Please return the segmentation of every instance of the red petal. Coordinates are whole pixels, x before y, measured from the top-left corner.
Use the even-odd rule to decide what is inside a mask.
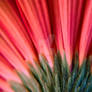
[[[91,44],[92,36],[92,0],[88,0],[85,11],[85,14],[82,28],[82,32],[80,41],[79,50],[79,54],[80,66],[82,64],[83,60],[87,55]]]
[[[12,70],[11,66],[10,68],[8,64],[4,63],[4,61],[5,61],[3,57],[0,56],[0,76],[1,76],[8,81],[11,80],[21,83],[20,79],[19,78],[14,70],[13,68]]]
[[[13,44],[15,46],[25,59],[25,60],[30,61],[33,65],[34,63],[34,59],[35,61],[37,60],[33,45],[32,44],[32,43],[29,38],[27,33],[22,24],[19,18],[12,8],[8,3],[6,0],[2,0],[4,1],[0,2],[0,26],[2,27],[4,34],[6,34],[10,40]]]
[[[53,57],[51,47],[51,38],[50,38],[51,36],[50,25],[47,11],[46,2],[45,0],[32,0],[28,1],[24,0],[23,1],[21,0],[17,0],[18,5],[21,7],[22,12],[23,12],[26,19],[28,23],[30,28],[29,33],[34,44],[39,54],[45,55],[45,56],[48,60],[51,67],[53,66],[52,60],[53,62]]]
[[[11,88],[7,81],[1,80],[0,78],[0,88],[5,92],[14,92]],[[1,91],[0,90],[0,92],[1,92]]]
[[[60,17],[59,4],[58,0],[48,0],[48,8],[50,16],[51,23],[52,25],[51,24],[52,28],[52,29],[54,32],[54,36],[53,37],[55,37],[55,42],[57,47],[57,51],[58,49],[63,57],[63,52],[64,48],[63,47],[63,40],[62,33],[61,24]],[[54,42],[54,38],[53,39]]]
[[[92,0],[88,0],[86,6],[84,18],[82,29],[82,32],[79,46],[79,55],[80,65],[82,64],[84,57],[85,59],[87,55],[90,48],[91,43],[92,41],[91,42],[92,38]]]
[[[65,51],[69,66],[71,66],[71,63],[73,55],[75,51],[76,44],[78,32],[78,29],[80,25],[79,22],[80,24],[80,20],[82,12],[83,2],[84,4],[83,0],[59,0],[60,13],[61,17],[61,22],[62,28],[63,38]]]
[[[10,63],[13,67],[19,71],[23,72],[28,75],[27,69],[25,63],[23,59],[17,56],[14,52],[4,40],[4,38],[3,40],[0,36],[0,52]]]

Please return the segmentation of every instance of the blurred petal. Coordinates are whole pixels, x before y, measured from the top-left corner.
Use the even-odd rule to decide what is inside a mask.
[[[89,55],[92,55],[92,41],[91,39],[91,43],[89,51]]]
[[[14,92],[11,88],[7,81],[1,80],[0,78],[0,88],[5,92]],[[1,92],[1,91],[0,90],[0,92]]]
[[[83,2],[84,4],[83,0],[59,0],[60,13],[61,17],[61,22],[62,28],[63,38],[65,51],[69,66],[71,66],[72,60],[73,55],[75,50],[77,38],[79,25],[80,25],[80,19],[82,14]]]
[[[46,1],[44,0],[28,0],[30,1],[24,0],[16,0],[19,8],[20,5],[21,10],[20,8],[20,12],[22,11],[24,15],[24,16],[26,19],[29,25],[30,29],[29,31],[28,29],[28,31],[35,46],[39,54],[41,54],[45,56],[49,62],[50,66],[53,67],[53,62],[52,64],[53,58],[53,56],[51,48],[51,35],[50,26],[48,14],[47,10]]]
[[[29,38],[27,33],[22,24],[19,18],[10,5],[7,0],[4,0],[0,2],[0,25],[3,30],[3,33],[7,35],[10,40],[22,55],[25,59],[26,61],[30,61],[33,65],[34,63],[34,59],[35,61],[37,60],[36,55],[34,51],[34,49],[32,43]]]
[[[21,83],[20,79],[18,77],[14,69],[13,68],[8,65],[10,64],[5,63],[5,59],[1,56],[0,57],[0,77],[1,75],[4,79],[9,81],[10,80],[11,80]],[[6,60],[6,62],[7,62],[7,61]]]
[[[15,47],[14,45],[10,40],[7,34],[5,34],[5,33],[1,28],[0,31],[0,35],[8,44],[10,48],[11,46],[11,49],[15,52],[13,53],[17,53],[16,54],[19,58],[24,59],[24,58],[21,54]]]
[[[87,55],[89,50],[92,43],[91,39],[92,41],[92,0],[88,0],[86,6],[84,18],[82,29],[81,37],[79,47],[79,57],[80,63],[79,61],[80,65],[81,65],[83,61],[83,60]]]
[[[18,57],[14,52],[13,50],[12,52],[12,50],[4,40],[4,38],[3,40],[1,36],[0,39],[0,52],[10,63],[13,67],[19,71],[23,72],[28,75],[27,69],[25,63],[23,59]]]
[[[63,49],[64,51],[63,42],[62,32],[61,29],[62,31],[61,27],[60,14],[59,8],[59,4],[58,0],[47,0],[49,13],[50,15],[51,25],[52,23],[51,27],[52,25],[52,29],[54,32],[55,37],[54,35],[55,39],[55,41],[57,48],[58,52],[59,50],[60,52],[63,57]],[[53,39],[54,39],[54,38],[53,37]]]

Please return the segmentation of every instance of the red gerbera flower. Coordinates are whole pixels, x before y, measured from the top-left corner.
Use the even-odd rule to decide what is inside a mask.
[[[22,85],[24,85],[22,81],[19,77],[16,71],[21,72],[28,77],[30,76],[28,63],[29,64],[36,68],[34,69],[38,71],[37,64],[38,66],[40,65],[39,58],[40,55],[44,57],[47,61],[51,69],[52,72],[55,66],[54,58],[55,54],[59,51],[63,61],[64,57],[65,56],[66,56],[66,60],[68,64],[69,68],[69,72],[73,66],[75,54],[77,52],[79,56],[79,66],[81,67],[83,63],[84,59],[92,55],[92,0],[0,0],[0,88],[0,92],[13,92],[13,91],[9,83],[9,81],[14,81]],[[27,90],[25,91],[29,92],[25,87],[24,88],[25,84],[22,89],[23,90]],[[17,91],[14,92],[20,92],[17,87]],[[34,92],[34,88],[32,88],[32,92]],[[59,92],[65,92],[63,91],[56,91]],[[46,92],[44,91],[39,91],[42,92]],[[51,89],[50,91],[47,92],[51,92]],[[43,68],[44,69],[45,65]]]

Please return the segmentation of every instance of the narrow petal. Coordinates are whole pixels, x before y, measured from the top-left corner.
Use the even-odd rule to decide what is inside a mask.
[[[57,51],[58,49],[63,57],[63,55],[64,54],[63,51],[64,51],[63,42],[62,32],[61,25],[60,16],[59,5],[59,1],[57,0],[47,0],[49,13],[50,15],[51,25],[52,23],[51,27],[52,25],[52,29],[54,32],[54,34],[53,34],[55,38],[55,42],[57,47]],[[53,38],[53,40],[54,40],[54,39]]]
[[[78,31],[81,15],[82,14],[83,0],[59,0],[59,6],[60,10],[61,22],[62,28],[63,38],[65,51],[69,66],[71,66],[71,63],[73,55],[75,51],[76,44]]]
[[[4,40],[1,36],[0,39],[0,52],[9,62],[16,70],[23,72],[28,75],[27,69],[25,63],[23,59],[18,57],[14,52],[13,50],[12,52],[12,50],[9,46]]]
[[[82,64],[83,60],[87,55],[89,50],[92,43],[92,0],[88,0],[86,6],[84,18],[82,29],[81,38],[80,39],[79,50],[79,54],[80,66]]]
[[[90,48],[88,52],[89,54],[88,53],[89,56],[92,55],[92,39],[91,42]]]
[[[10,40],[22,55],[25,59],[26,61],[30,61],[33,65],[34,64],[34,60],[37,61],[37,59],[35,51],[31,41],[29,38],[27,33],[22,24],[22,23],[16,13],[12,8],[10,5],[7,0],[4,0],[0,2],[0,26],[3,30],[3,32],[7,35]]]
[[[1,80],[0,78],[0,88],[5,92],[14,92],[11,88],[7,81]],[[1,91],[0,90],[0,92],[1,92]]]
[[[8,66],[10,65],[4,62],[8,62],[6,61],[5,60],[1,55],[0,57],[0,76],[1,76],[6,80],[8,81],[11,80],[21,83],[21,82],[15,71],[12,67]]]
[[[14,44],[11,42],[7,34],[5,34],[5,33],[1,28],[0,31],[0,36],[10,45],[8,46],[12,48],[11,49],[15,52],[13,53],[17,53],[16,54],[19,58],[24,59],[24,58],[20,52],[19,52],[17,48],[15,48]]]
[[[24,1],[20,0],[16,0],[18,5],[18,7],[22,8],[20,9],[20,13],[22,11],[24,15],[24,16],[26,19],[29,25],[30,29],[29,31],[28,29],[28,31],[35,46],[39,54],[41,54],[45,56],[48,60],[51,67],[53,66],[52,60],[53,62],[53,56],[51,48],[51,36],[50,25],[47,11],[46,2],[45,0],[28,0],[30,1],[22,0]]]

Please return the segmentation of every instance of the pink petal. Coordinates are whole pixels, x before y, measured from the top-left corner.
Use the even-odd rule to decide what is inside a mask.
[[[14,92],[11,88],[7,81],[1,80],[0,78],[0,88],[5,92]],[[0,90],[0,92],[1,92],[1,91]]]
[[[23,59],[18,57],[14,52],[4,40],[4,38],[3,40],[0,36],[0,52],[9,62],[13,67],[19,71],[24,72],[27,76],[28,74],[27,69],[25,63]]]
[[[80,21],[80,20],[82,12],[83,2],[84,4],[83,0],[59,0],[59,5],[61,18],[61,22],[62,28],[63,38],[65,51],[69,66],[71,66],[71,64],[72,58],[75,52],[75,50],[77,39],[78,31],[80,24],[79,25]]]
[[[8,81],[11,80],[21,83],[20,79],[19,78],[13,68],[12,68],[7,64],[5,63],[5,59],[4,58],[0,56],[0,76],[1,76]],[[7,61],[6,60],[6,62],[7,62]]]
[[[84,18],[82,29],[81,38],[80,39],[79,50],[79,54],[80,66],[82,64],[83,60],[87,55],[89,50],[92,43],[92,0],[88,0],[86,6]]]
[[[58,49],[63,57],[64,52],[63,54],[64,47],[63,46],[63,40],[62,33],[61,24],[60,17],[59,4],[58,0],[48,0],[48,8],[50,16],[51,23],[52,25],[51,24],[52,28],[52,29],[54,32],[54,36],[51,37],[56,37],[55,38],[55,42],[57,47],[57,51]],[[54,42],[54,38],[53,39]]]
[[[33,0],[35,1],[31,0],[30,1],[22,0],[24,1],[20,0],[17,0],[18,8],[20,5],[20,12],[24,13],[22,15],[24,14],[25,15],[21,17],[25,17],[29,25],[30,29],[29,31],[28,29],[28,31],[35,46],[39,54],[41,54],[45,56],[48,60],[51,67],[53,66],[52,60],[53,62],[53,56],[51,48],[51,40],[50,35],[51,37],[50,25],[47,11],[46,2],[45,0]]]
[[[28,35],[21,22],[19,18],[16,13],[15,13],[10,5],[6,0],[2,0],[4,1],[0,2],[0,25],[3,30],[4,34],[6,34],[14,46],[15,46],[25,59],[26,61],[30,61],[33,65],[34,63],[34,59],[36,62],[37,58],[34,50],[34,48],[31,41],[28,36]]]
[[[20,52],[19,52],[17,48],[15,48],[14,44],[11,42],[7,34],[4,33],[2,29],[0,29],[0,34],[3,39],[8,43],[10,48],[14,51],[19,58],[24,59],[24,58]]]

